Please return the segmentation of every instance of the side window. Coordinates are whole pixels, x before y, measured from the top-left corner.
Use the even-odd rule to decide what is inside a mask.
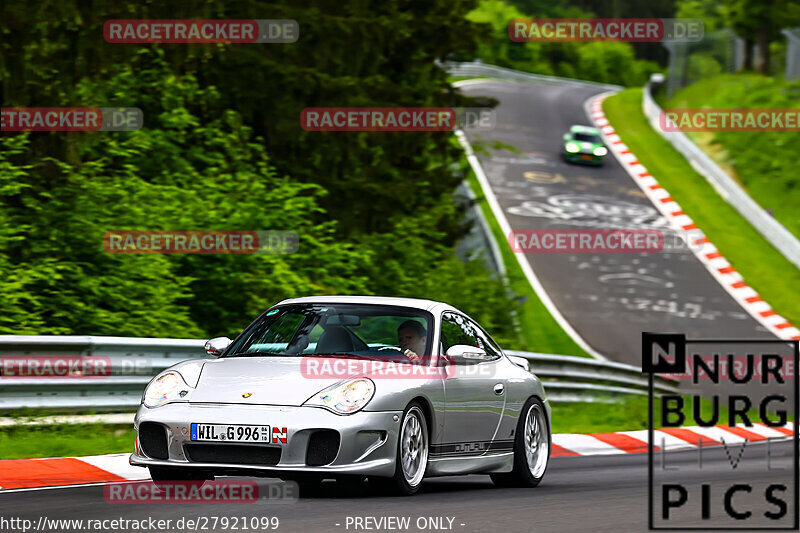
[[[479,343],[479,347],[483,349],[493,360],[501,357],[501,353],[499,349],[492,339],[476,325],[472,324],[477,336]]]
[[[470,346],[481,347],[473,327],[469,323],[465,318],[460,315],[453,313],[444,313],[442,321],[442,349],[444,354],[452,346],[461,344]]]

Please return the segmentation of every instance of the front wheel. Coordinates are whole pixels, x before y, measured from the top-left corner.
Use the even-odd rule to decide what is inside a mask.
[[[518,421],[514,445],[514,465],[511,473],[492,474],[491,479],[496,485],[504,487],[535,487],[540,483],[544,476],[549,460],[551,449],[551,437],[545,409],[543,403],[537,398],[529,398],[524,405]]]
[[[420,404],[413,401],[405,410],[401,422],[397,448],[395,473],[393,477],[376,480],[394,493],[402,495],[412,495],[418,492],[421,486],[427,467],[429,444],[428,428],[425,414]]]

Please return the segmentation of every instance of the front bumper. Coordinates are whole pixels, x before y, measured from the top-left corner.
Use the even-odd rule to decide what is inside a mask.
[[[601,165],[603,162],[605,156],[597,156],[593,154],[589,153],[572,153],[564,151],[563,155],[566,161],[572,163],[579,163],[593,165]]]
[[[291,473],[318,474],[351,474],[384,476],[388,477],[394,475],[398,435],[402,411],[376,412],[360,412],[344,416],[335,414],[323,408],[311,407],[172,403],[154,409],[141,406],[134,421],[137,437],[136,451],[128,458],[131,465],[142,466],[184,467],[214,472],[231,471],[248,471],[270,475],[291,477]],[[199,462],[190,460],[185,445],[197,443],[190,439],[191,423],[245,425],[262,424],[286,429],[286,443],[270,444],[281,448],[280,460],[275,465],[265,465],[228,462]],[[307,464],[307,452],[311,434],[319,430],[336,430],[340,436],[339,448],[333,461],[323,466],[311,466]],[[139,437],[139,428],[143,422],[157,423],[165,428],[168,459],[148,457]],[[245,446],[263,447],[263,444],[241,444]]]

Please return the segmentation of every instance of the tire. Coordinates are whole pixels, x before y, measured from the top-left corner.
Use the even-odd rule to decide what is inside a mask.
[[[163,490],[168,486],[173,486],[177,483],[202,486],[206,480],[214,478],[206,472],[180,468],[160,467],[150,466],[148,468],[153,482],[159,489]]]
[[[551,455],[552,441],[546,411],[543,404],[538,398],[532,397],[525,402],[518,421],[514,443],[514,457],[513,468],[511,473],[491,474],[491,478],[495,485],[502,487],[537,487],[543,478]]]
[[[413,402],[406,407],[401,420],[396,456],[396,464],[395,473],[392,478],[386,478],[375,480],[392,494],[409,496],[417,493],[421,486],[427,467],[429,448],[429,439],[427,422],[424,410],[418,402]]]

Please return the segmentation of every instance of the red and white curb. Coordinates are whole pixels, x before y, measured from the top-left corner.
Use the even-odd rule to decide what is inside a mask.
[[[722,426],[702,427],[696,426],[676,428],[666,428],[654,430],[654,450],[674,451],[727,444],[736,445],[746,442],[759,442],[771,439],[788,439],[795,433],[792,423],[779,427],[770,427],[755,422],[750,428],[740,424],[735,427]],[[648,451],[648,430],[638,430],[608,433],[588,434],[553,434],[552,457],[562,456],[610,455],[626,453],[642,453]]]
[[[754,289],[746,284],[743,278],[708,239],[681,207],[647,170],[623,142],[607,119],[602,109],[602,100],[607,97],[607,93],[592,98],[586,102],[587,113],[596,126],[602,131],[611,152],[654,205],[668,221],[673,228],[688,235],[692,242],[689,247],[712,275],[735,300],[755,319],[778,337],[785,340],[800,340],[800,330],[774,311],[769,304],[762,299]]]
[[[147,468],[133,467],[128,463],[129,453],[79,457],[0,460],[0,491],[14,489],[114,482],[149,479]]]
[[[145,480],[150,478],[147,468],[134,467],[128,464],[129,453],[82,457],[0,460],[0,494],[4,491],[64,486]],[[770,439],[788,439],[794,435],[794,426],[790,423],[784,426],[772,428],[759,423],[749,427],[742,425],[735,427],[703,427],[667,428],[654,431],[654,450],[679,450],[726,444],[739,445],[745,442],[758,442]],[[637,430],[608,433],[588,434],[553,434],[552,457],[644,453],[648,451],[648,430]]]

